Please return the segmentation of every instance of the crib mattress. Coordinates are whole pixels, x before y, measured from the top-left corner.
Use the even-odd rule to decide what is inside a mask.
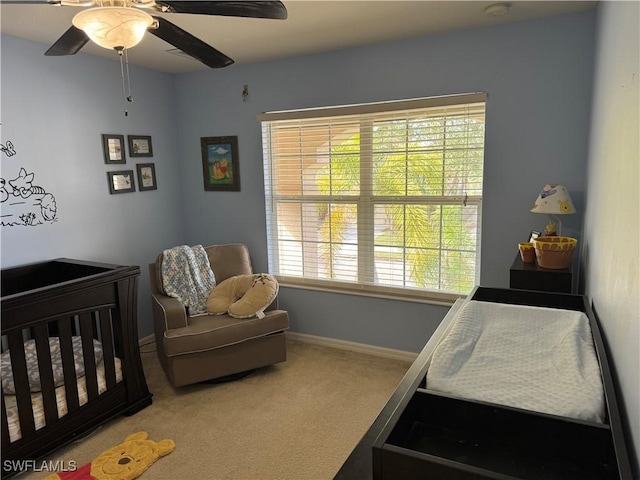
[[[18,412],[15,395],[5,395],[4,397],[8,422],[10,441],[13,442],[21,438],[21,433]],[[40,429],[46,425],[45,421],[43,401],[41,392],[31,394],[34,419],[36,430]],[[58,417],[60,418],[66,415],[68,411],[66,401],[65,387],[62,385],[55,389]],[[82,376],[77,379],[77,387],[80,406],[86,404],[88,400],[85,378],[86,377]],[[104,366],[102,362],[96,366],[97,381],[99,394],[104,393],[107,389],[105,377]],[[122,370],[120,358],[115,357],[116,378],[117,382],[122,381]]]
[[[466,399],[484,401],[528,410],[601,423],[605,417],[604,390],[588,318],[583,312],[567,310],[476,301],[468,301],[459,311],[448,333],[435,349],[426,376],[426,385],[428,389],[455,395]]]

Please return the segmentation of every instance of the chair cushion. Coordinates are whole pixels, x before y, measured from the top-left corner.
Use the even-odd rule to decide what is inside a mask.
[[[279,289],[277,280],[273,276],[266,274],[256,274],[252,275],[239,275],[231,277],[217,285],[210,293],[207,302],[207,312],[217,315],[226,313],[235,318],[248,318],[256,316],[261,317],[264,311],[273,301],[276,297]]]
[[[165,331],[163,341],[166,356],[173,356],[206,351],[240,343],[247,340],[283,331],[289,329],[289,317],[287,312],[282,310],[265,311],[265,318],[236,319],[227,315],[203,315],[188,318],[188,326],[171,330]]]
[[[253,274],[249,252],[247,246],[243,244],[225,244],[223,245],[212,245],[205,248],[217,282],[220,283],[230,277],[237,275]]]

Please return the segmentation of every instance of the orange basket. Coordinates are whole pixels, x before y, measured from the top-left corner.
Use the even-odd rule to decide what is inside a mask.
[[[534,263],[536,259],[536,256],[533,243],[529,242],[522,242],[518,244],[521,257],[523,263]]]
[[[569,237],[553,236],[547,237],[539,237],[533,240],[537,262],[540,267],[551,269],[564,269],[570,266],[573,253],[577,245],[577,239]]]

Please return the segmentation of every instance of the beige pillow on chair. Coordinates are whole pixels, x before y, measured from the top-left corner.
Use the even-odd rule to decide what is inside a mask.
[[[261,319],[264,315],[264,309],[268,307],[276,297],[279,289],[278,281],[271,274],[254,274],[250,275],[239,275],[228,278],[216,286],[212,291],[207,300],[207,312],[218,315],[227,313],[234,318],[249,318],[257,316]]]

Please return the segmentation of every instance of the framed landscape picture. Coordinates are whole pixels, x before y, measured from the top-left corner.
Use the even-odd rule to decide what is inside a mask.
[[[107,172],[108,180],[109,190],[111,194],[134,192],[135,190],[134,176],[133,170],[129,170],[125,171],[119,171]]]
[[[107,164],[126,164],[126,159],[124,147],[124,135],[102,134],[103,152],[106,165]]]
[[[240,175],[239,171],[238,136],[223,136],[221,137],[201,137],[201,146],[204,187],[205,191],[240,191]]]
[[[129,151],[130,157],[152,157],[153,155],[151,136],[133,135],[128,135]]]

